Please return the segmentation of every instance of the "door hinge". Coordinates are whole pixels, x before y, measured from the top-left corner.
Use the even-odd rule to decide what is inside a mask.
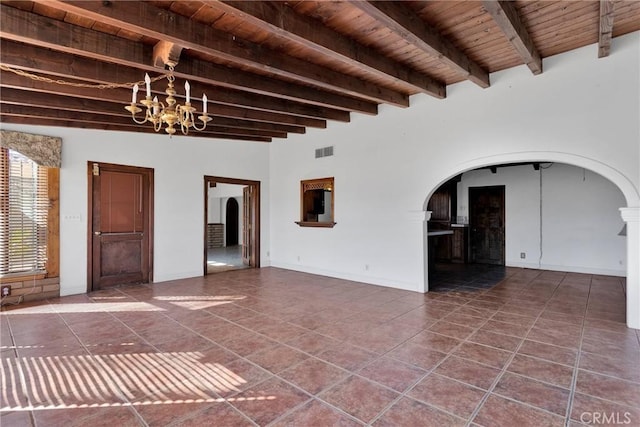
[[[100,172],[99,168],[99,164],[98,163],[94,163],[93,166],[93,176],[99,176]]]

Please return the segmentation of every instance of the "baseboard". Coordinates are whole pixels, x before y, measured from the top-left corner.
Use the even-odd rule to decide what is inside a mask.
[[[321,275],[346,280],[354,281],[363,283],[416,292],[422,292],[420,284],[396,280],[380,277],[362,275],[325,269],[303,265],[274,261],[272,260],[270,264],[274,267],[307,273]]]
[[[521,262],[507,262],[506,267],[513,267],[544,270],[568,272],[576,273],[589,274],[602,275],[620,277],[626,277],[626,270],[603,269],[577,266],[571,266],[559,265],[531,263]]]

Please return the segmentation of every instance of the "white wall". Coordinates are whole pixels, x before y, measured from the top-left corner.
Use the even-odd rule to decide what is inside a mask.
[[[226,206],[226,202],[229,197],[235,197],[238,202],[240,207],[242,206],[243,186],[241,185],[221,183],[217,183],[215,187],[210,187],[208,191],[208,198],[209,202],[208,213],[208,223],[225,223]]]
[[[223,223],[221,215],[221,199],[217,197],[211,197],[211,194],[209,192],[208,203],[208,223],[211,224]]]
[[[227,203],[229,198],[234,198],[238,204],[238,244],[242,245],[243,227],[243,214],[242,210],[243,202],[243,185],[221,183],[217,183],[215,187],[211,187],[208,192],[209,202],[209,223],[221,223],[226,225],[226,213]],[[226,246],[226,226],[224,229],[224,246]],[[211,210],[218,210],[212,214]]]
[[[86,267],[87,263],[87,222],[88,202],[87,161],[94,161],[154,168],[154,213],[154,282],[202,275],[204,243],[204,202],[203,192],[205,175],[238,178],[267,182],[269,177],[268,144],[181,137],[162,134],[148,134],[113,132],[34,126],[3,125],[4,129],[61,137],[63,141],[62,152],[62,166],[60,175],[61,295],[83,293],[87,291]],[[261,257],[263,265],[268,265],[269,235],[269,187],[263,184],[261,202]],[[80,220],[64,219],[80,215]]]
[[[381,106],[378,116],[353,115],[350,124],[330,123],[327,130],[309,130],[307,134],[272,143],[270,152],[271,230],[271,253],[272,265],[419,291],[425,290],[424,210],[431,192],[453,175],[485,165],[526,160],[554,160],[588,167],[618,184],[627,200],[620,205],[639,206],[640,164],[639,88],[640,32],[614,39],[610,57],[597,59],[597,46],[593,45],[544,60],[544,72],[536,77],[524,66],[492,74],[490,88],[482,89],[470,82],[449,86],[446,100],[439,100],[423,95],[412,96],[409,109]],[[335,176],[335,228],[299,228],[294,222],[299,214],[299,180]],[[334,144],[335,156],[315,159],[314,149]]]
[[[559,163],[548,163],[536,172],[531,165],[499,168],[494,175],[489,169],[471,171],[463,174],[458,186],[458,215],[469,217],[468,188],[475,187],[505,185],[505,264],[509,266],[579,272],[585,272],[624,276],[626,272],[626,238],[617,235],[624,223],[617,208],[625,205],[624,197],[617,187],[599,175],[581,168]],[[540,220],[540,202],[542,198],[542,224]],[[525,259],[520,258],[520,253],[525,253]],[[539,237],[542,225],[542,243]],[[542,187],[540,187],[540,174],[542,174]]]

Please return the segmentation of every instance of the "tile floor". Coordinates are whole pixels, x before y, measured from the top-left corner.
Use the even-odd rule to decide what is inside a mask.
[[[3,309],[0,318],[2,356],[1,426],[305,426],[578,426],[617,421],[640,426],[640,354],[639,331],[625,328],[624,282],[621,278],[506,268],[478,271],[472,280],[456,271],[440,272],[440,287],[426,295],[273,268],[233,271],[200,278],[122,288]]]
[[[207,251],[207,273],[210,274],[234,270],[249,268],[249,266],[243,264],[241,251],[243,247],[240,245],[233,246],[229,246],[217,248],[209,248]]]

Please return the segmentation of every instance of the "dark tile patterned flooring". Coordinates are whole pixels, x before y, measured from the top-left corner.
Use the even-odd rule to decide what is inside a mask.
[[[625,328],[624,278],[486,266],[440,266],[432,278],[438,285],[427,295],[273,268],[232,271],[210,276],[149,285],[132,286],[2,309],[0,317],[1,377],[0,425],[5,426],[330,426],[577,426],[629,420],[628,425],[640,425],[640,344],[638,331]]]

